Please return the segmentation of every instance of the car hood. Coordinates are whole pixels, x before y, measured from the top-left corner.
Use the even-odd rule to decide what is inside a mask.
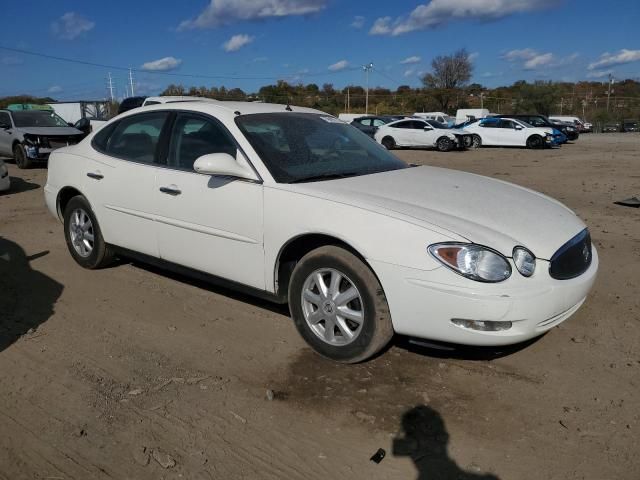
[[[285,186],[290,190],[364,208],[418,224],[427,228],[450,231],[452,239],[464,239],[496,249],[506,256],[511,256],[514,246],[521,245],[531,250],[540,259],[550,259],[559,247],[585,228],[584,223],[569,209],[558,201],[539,193],[510,183],[460,171],[433,167],[423,166],[336,180],[298,184]]]
[[[61,136],[84,135],[81,131],[73,127],[21,127],[17,129],[24,134],[38,135],[45,136]]]

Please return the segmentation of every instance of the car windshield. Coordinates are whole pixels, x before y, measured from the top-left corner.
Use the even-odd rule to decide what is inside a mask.
[[[364,175],[406,168],[406,164],[393,155],[355,127],[346,124],[332,116],[296,112],[284,113],[249,114],[236,117],[236,123],[263,161],[276,181],[280,183],[292,183]]]
[[[68,125],[64,120],[53,112],[32,110],[33,111],[16,111],[12,112],[13,119],[16,127],[67,127]]]

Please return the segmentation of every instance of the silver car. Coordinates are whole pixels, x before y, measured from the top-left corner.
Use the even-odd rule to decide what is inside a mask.
[[[23,169],[28,168],[36,161],[47,161],[51,152],[57,148],[78,143],[86,134],[79,130],[70,126],[60,117],[51,111],[41,110],[22,110],[18,111],[0,110],[0,156],[8,156],[14,158],[18,167]]]

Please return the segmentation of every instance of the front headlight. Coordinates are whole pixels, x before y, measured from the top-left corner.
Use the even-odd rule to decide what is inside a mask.
[[[506,258],[497,252],[481,245],[458,243],[441,243],[429,246],[428,250],[432,256],[444,265],[467,278],[477,281],[484,282],[500,282],[506,280],[511,274],[511,267]]]
[[[536,258],[530,251],[523,247],[515,247],[513,251],[513,257],[514,263],[517,269],[523,276],[528,277],[532,276],[535,270],[536,262]]]

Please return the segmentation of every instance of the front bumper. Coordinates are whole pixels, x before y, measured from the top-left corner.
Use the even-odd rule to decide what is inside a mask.
[[[598,267],[598,254],[593,246],[593,260],[588,270],[580,276],[570,280],[553,280],[548,273],[549,262],[538,259],[535,274],[529,278],[522,277],[514,267],[511,277],[504,282],[491,284],[471,281],[443,267],[430,271],[419,270],[375,261],[369,262],[381,281],[389,306],[394,329],[397,333],[426,339],[469,345],[492,346],[515,344],[535,337],[558,325],[574,314],[583,303],[595,280]],[[512,322],[512,327],[507,330],[493,332],[473,330],[458,326],[451,322],[455,319]]]
[[[43,161],[48,161],[49,157],[51,153],[54,149],[48,148],[38,147],[40,146],[25,145],[25,151],[28,158],[32,160]]]

